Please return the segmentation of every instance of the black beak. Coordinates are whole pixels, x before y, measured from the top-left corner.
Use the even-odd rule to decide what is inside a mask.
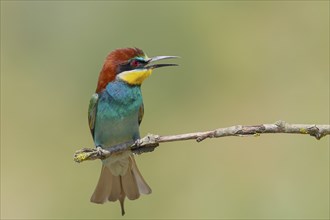
[[[155,56],[157,57],[150,58],[148,61],[149,64],[153,62],[166,59],[179,58],[178,56]],[[179,66],[176,64],[151,64],[153,65],[149,65],[144,68],[150,69],[153,69],[161,67],[172,66]]]

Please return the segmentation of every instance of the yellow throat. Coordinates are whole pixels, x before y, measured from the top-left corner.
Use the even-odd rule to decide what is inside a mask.
[[[144,80],[151,75],[152,71],[151,67],[150,69],[135,69],[130,71],[126,71],[119,74],[118,77],[122,80],[128,83],[128,84],[135,85],[141,85]]]

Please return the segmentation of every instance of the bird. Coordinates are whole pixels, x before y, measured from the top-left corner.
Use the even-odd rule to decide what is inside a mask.
[[[177,66],[177,64],[154,64],[153,62],[166,59],[179,58],[176,56],[158,56],[150,58],[140,49],[135,47],[121,48],[112,51],[106,58],[103,66],[100,72],[95,93],[91,97],[88,110],[88,120],[89,126],[94,142],[95,147],[100,147],[103,149],[109,149],[124,143],[133,143],[140,138],[139,127],[144,114],[144,107],[141,90],[141,85],[152,73],[154,69],[162,67],[173,66]],[[128,150],[123,152],[117,153],[107,158],[102,160],[102,166],[100,176],[98,182],[90,200],[92,203],[102,204],[108,201],[114,202],[119,200],[121,209],[121,214],[125,215],[124,202],[126,197],[130,200],[134,200],[139,198],[141,194],[151,194],[151,189],[142,176],[137,166],[132,151]]]

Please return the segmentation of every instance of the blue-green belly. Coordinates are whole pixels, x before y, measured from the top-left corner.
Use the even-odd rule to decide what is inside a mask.
[[[142,104],[142,98],[141,91],[139,86],[131,86],[119,81],[114,81],[116,82],[109,83],[107,87],[100,95],[97,108],[96,120],[95,122],[94,139],[95,145],[104,148],[106,148],[114,146],[124,142],[133,141],[139,138],[139,125],[138,120],[139,110]]]

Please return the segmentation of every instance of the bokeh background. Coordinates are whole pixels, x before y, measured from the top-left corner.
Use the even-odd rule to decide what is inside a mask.
[[[87,107],[105,57],[111,50],[122,47],[134,46],[142,48],[149,56],[162,55],[180,55],[179,67],[158,69],[143,85],[145,115],[140,134],[152,133],[165,135],[207,130],[239,124],[249,125],[274,122],[280,119],[293,123],[329,124],[329,1],[218,1],[162,2],[140,1],[1,1],[1,219],[96,219],[121,218],[118,203],[92,204],[89,200],[98,179],[101,165],[100,161],[86,162],[78,164],[73,161],[73,153],[82,147],[94,147],[87,123]],[[138,156],[137,162],[141,171],[153,190],[152,194],[135,201],[126,201],[126,215],[122,218],[203,218],[244,219],[249,218],[304,219],[329,218],[329,136],[318,141],[309,136],[276,134],[242,138],[235,137],[207,140],[200,143],[189,141],[162,144],[155,152]]]

